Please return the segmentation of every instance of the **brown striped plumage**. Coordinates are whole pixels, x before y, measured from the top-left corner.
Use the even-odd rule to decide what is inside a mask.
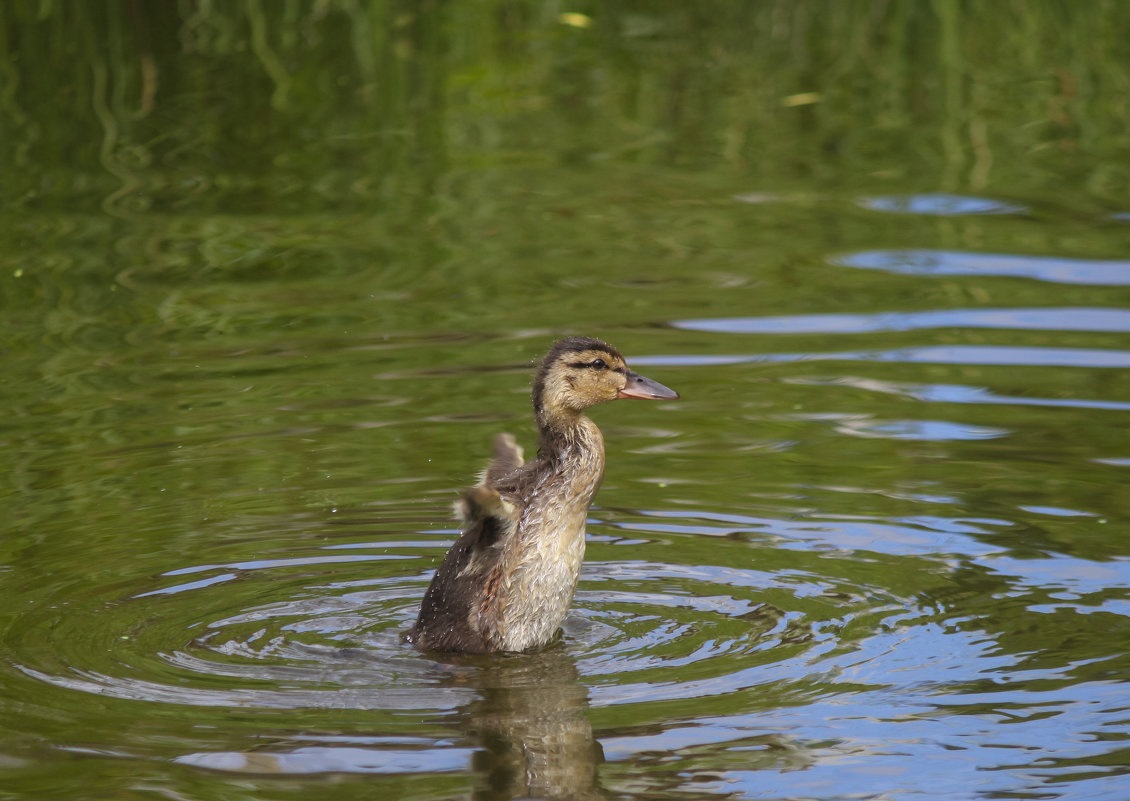
[[[508,433],[496,437],[494,455],[479,484],[466,492],[457,507],[464,522],[463,532],[442,561],[426,593],[409,639],[423,650],[475,652],[520,651],[543,645],[553,637],[565,616],[575,590],[584,553],[586,515],[604,474],[604,442],[598,427],[582,413],[591,405],[618,398],[667,399],[679,397],[674,391],[630,371],[619,351],[602,341],[581,336],[558,341],[543,360],[534,379],[533,400],[539,435],[537,458],[524,464],[522,451]]]

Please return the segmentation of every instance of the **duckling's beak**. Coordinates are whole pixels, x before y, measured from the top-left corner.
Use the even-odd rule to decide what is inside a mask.
[[[617,397],[628,399],[679,399],[678,393],[659,383],[629,370],[626,375],[627,385],[618,391]]]

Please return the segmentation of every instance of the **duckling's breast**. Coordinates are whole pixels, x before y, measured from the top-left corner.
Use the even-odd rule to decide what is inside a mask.
[[[500,606],[501,617],[499,631],[506,650],[522,650],[542,644],[552,637],[563,621],[574,595],[585,551],[585,528],[589,507],[600,485],[604,471],[603,438],[596,426],[587,420],[576,438],[560,456],[558,470],[547,474],[526,500],[526,505],[518,527],[517,547],[507,573],[507,593]]]

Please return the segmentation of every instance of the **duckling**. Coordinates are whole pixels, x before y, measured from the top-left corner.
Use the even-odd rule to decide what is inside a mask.
[[[524,463],[523,452],[509,433],[496,436],[493,455],[479,484],[467,491],[456,506],[463,521],[462,534],[444,557],[424,597],[415,626],[407,636],[420,650],[480,653],[529,650],[546,644],[556,633],[574,596],[585,548],[585,525],[589,507],[602,481],[605,465],[604,442],[599,428],[582,412],[595,404],[620,398],[677,399],[677,392],[629,370],[621,352],[596,338],[572,337],[557,341],[539,365],[533,384],[532,399],[539,434],[537,458]]]

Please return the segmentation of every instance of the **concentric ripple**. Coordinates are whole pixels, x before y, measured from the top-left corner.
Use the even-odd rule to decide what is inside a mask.
[[[473,684],[451,683],[451,671],[482,660],[439,660],[419,654],[403,641],[403,632],[411,625],[432,567],[450,540],[449,532],[432,539],[355,544],[344,554],[341,544],[296,556],[172,568],[149,588],[127,587],[117,596],[92,599],[98,615],[74,614],[53,618],[64,646],[48,655],[16,660],[22,674],[58,687],[117,698],[206,707],[361,709],[457,709],[474,700]],[[573,608],[564,626],[564,641],[547,649],[575,663],[575,673],[604,686],[602,702],[715,695],[808,673],[826,657],[846,650],[843,629],[865,618],[878,622],[890,614],[904,614],[914,602],[878,587],[840,586],[813,572],[611,558],[626,550],[638,557],[652,547],[646,536],[627,549],[595,539]],[[674,529],[664,520],[635,527],[654,534]],[[50,616],[50,603],[37,611]],[[35,613],[24,617],[33,626]]]
[[[385,577],[337,583],[308,583],[281,600],[233,607],[249,596],[265,595],[277,573],[294,562],[276,559],[272,564],[235,575],[230,566],[211,566],[217,580],[180,581],[181,569],[165,575],[178,581],[155,598],[153,590],[103,604],[113,613],[100,619],[99,641],[80,631],[82,618],[72,618],[75,630],[61,637],[68,649],[53,654],[56,665],[19,664],[25,674],[58,686],[114,697],[178,704],[264,708],[413,708],[413,698],[397,686],[398,674],[419,657],[401,645],[399,632],[414,615],[420,592],[415,578]],[[328,572],[343,561],[330,556],[321,567]],[[113,650],[115,661],[107,666],[99,656]],[[379,702],[365,692],[374,688],[382,689]],[[314,557],[300,559],[305,566],[318,565]]]
[[[903,518],[804,512],[778,514],[695,506],[649,510],[600,510],[590,525],[589,555],[561,642],[527,655],[443,657],[419,654],[403,641],[433,569],[455,532],[426,529],[415,536],[357,539],[261,557],[176,566],[159,575],[101,585],[91,598],[57,587],[21,618],[21,626],[54,626],[59,647],[49,652],[20,651],[18,630],[5,643],[23,676],[52,686],[50,716],[93,696],[143,703],[148,715],[194,719],[202,735],[182,738],[167,759],[182,765],[230,773],[285,775],[444,773],[462,772],[474,754],[466,738],[526,754],[540,782],[592,780],[598,748],[629,764],[678,749],[780,750],[794,767],[832,763],[841,755],[883,747],[886,722],[927,744],[946,736],[975,740],[984,734],[980,715],[943,711],[944,699],[977,698],[996,691],[995,676],[1017,676],[1010,703],[1040,689],[1057,715],[1073,714],[1073,697],[1055,691],[1077,665],[1026,664],[1025,650],[1004,650],[993,627],[999,614],[1032,614],[1041,642],[1052,643],[1079,630],[1099,631],[1127,608],[1108,588],[1130,586],[1127,564],[1097,565],[1061,555],[1022,560],[991,541],[1014,524],[1006,519],[919,514]],[[233,716],[269,711],[279,733],[263,741],[257,724],[242,738],[215,735]],[[1013,748],[1037,748],[1048,732],[1037,722],[1009,729]],[[859,487],[810,487],[810,492],[866,497]],[[920,494],[909,502],[948,510],[952,501]],[[1064,608],[1088,613],[1063,628]]]
[[[1066,719],[1079,714],[1071,673],[1117,669],[1117,663],[1030,660],[1027,647],[1006,648],[996,622],[1006,615],[1026,615],[1047,654],[1058,654],[1081,629],[1094,637],[1127,611],[1130,562],[1099,563],[1059,553],[1024,559],[993,541],[1017,524],[1008,518],[961,516],[950,499],[921,492],[890,502],[911,504],[919,512],[902,517],[807,511],[782,499],[758,513],[747,503],[727,509],[671,500],[673,509],[598,510],[590,525],[589,553],[561,641],[531,655],[443,656],[420,654],[403,641],[435,564],[456,532],[428,527],[413,535],[360,537],[261,556],[170,567],[164,574],[104,583],[83,597],[70,587],[54,587],[20,618],[20,627],[53,626],[57,647],[50,651],[20,650],[20,630],[8,630],[7,649],[25,678],[51,685],[40,715],[59,716],[92,696],[143,703],[148,715],[191,719],[202,734],[182,737],[166,758],[178,764],[228,773],[287,775],[442,773],[462,772],[474,754],[466,738],[527,755],[532,783],[592,781],[599,748],[630,764],[669,752],[770,750],[792,767],[830,765],[844,755],[884,748],[892,725],[916,743],[984,738],[984,712],[946,708],[961,701],[1039,708],[1029,722],[1008,729],[1010,747],[1033,750],[1048,739],[1042,709]],[[257,722],[241,737],[215,734],[236,715],[271,713],[276,733],[264,741]],[[865,489],[842,484],[806,488],[815,508],[835,508],[829,497],[868,498]],[[1032,507],[1023,514],[1092,521],[1081,509]]]
[[[645,562],[602,562],[588,566],[566,634],[584,644],[577,665],[582,674],[599,684],[593,703],[612,704],[719,696],[761,686],[779,695],[805,694],[813,681],[836,671],[832,658],[855,648],[843,635],[846,628],[866,620],[876,623],[893,614],[904,615],[913,602],[878,588],[835,586],[824,579],[797,571],[770,572],[723,566]]]

